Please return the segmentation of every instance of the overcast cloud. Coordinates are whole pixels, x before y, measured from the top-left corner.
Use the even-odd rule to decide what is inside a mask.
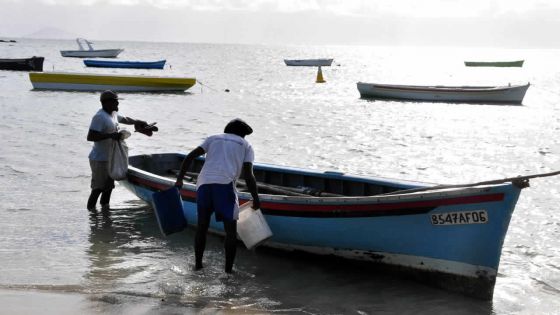
[[[253,1],[245,0],[0,0],[0,37],[51,37],[60,38],[85,37],[90,39],[152,41],[242,43],[269,44],[355,44],[378,45],[467,45],[525,47],[560,47],[560,40],[553,31],[560,28],[560,1],[482,0],[260,0]]]

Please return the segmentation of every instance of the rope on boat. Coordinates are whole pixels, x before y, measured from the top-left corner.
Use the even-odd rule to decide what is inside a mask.
[[[220,92],[218,90],[209,86],[205,84],[199,80],[196,81],[200,84],[200,85],[205,87],[216,92]]]
[[[548,177],[560,175],[560,171],[555,171],[553,172],[535,174],[485,181],[467,184],[462,184],[440,185],[402,190],[375,195],[376,196],[403,194],[418,192],[423,192],[427,191],[454,188],[463,188],[487,185],[499,184],[509,182],[521,189],[529,187],[529,180],[535,178]],[[305,196],[328,197],[345,197],[342,195],[317,191],[312,191],[304,189],[291,188],[269,184],[257,183],[257,186],[261,189],[267,190],[272,192],[284,194],[290,196]],[[185,179],[194,183],[195,178],[200,174],[192,172],[188,172],[185,175]],[[244,186],[246,185],[244,181],[240,179],[237,184]],[[177,175],[179,171],[177,170],[167,170],[171,173]]]
[[[557,176],[555,175],[560,175],[560,171],[554,171],[554,172],[534,174],[530,175],[520,176],[494,180],[484,181],[475,183],[467,184],[445,185],[440,185],[428,187],[416,188],[391,192],[383,194],[381,195],[390,195],[415,192],[435,190],[445,189],[452,188],[462,188],[478,186],[483,185],[488,185],[499,184],[503,183],[510,182],[517,187],[521,189],[529,187],[529,180],[535,178]]]

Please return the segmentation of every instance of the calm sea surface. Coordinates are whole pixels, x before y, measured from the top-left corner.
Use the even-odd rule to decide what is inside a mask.
[[[75,49],[74,41],[19,40],[14,44],[0,43],[0,58],[45,57],[45,70],[103,73],[196,77],[200,82],[184,94],[122,94],[121,115],[157,122],[160,129],[152,138],[136,133],[128,141],[131,155],[160,152],[186,152],[199,144],[208,135],[221,132],[225,124],[234,117],[245,118],[256,132],[247,138],[253,144],[258,162],[430,182],[456,184],[560,170],[560,55],[558,50],[508,50],[425,47],[349,47],[259,46],[118,42],[97,42],[96,48],[125,48],[119,60],[168,60],[165,70],[87,69],[80,59],[60,57],[60,49]],[[33,91],[27,72],[0,71],[0,289],[33,290],[48,293],[74,293],[85,296],[93,305],[84,312],[101,312],[117,305],[122,313],[137,314],[139,304],[152,312],[175,314],[187,312],[343,314],[560,314],[560,177],[536,179],[520,195],[505,242],[493,302],[482,302],[336,260],[285,254],[266,250],[248,251],[239,245],[235,276],[223,275],[222,238],[210,236],[205,258],[208,266],[203,272],[192,272],[194,228],[167,238],[161,238],[151,208],[119,185],[113,194],[111,217],[90,216],[85,206],[89,191],[90,171],[87,156],[92,145],[85,140],[91,118],[100,106],[97,93]],[[467,85],[502,85],[531,82],[522,106],[509,106],[370,101],[360,99],[356,86],[357,81],[401,84]],[[315,84],[316,68],[285,67],[282,58],[315,58],[334,57],[333,67],[322,69],[326,84]],[[523,68],[464,68],[463,60],[510,60],[525,59]]]

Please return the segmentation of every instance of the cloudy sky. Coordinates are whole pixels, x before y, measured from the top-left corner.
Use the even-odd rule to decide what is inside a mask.
[[[560,47],[560,38],[556,30],[560,29],[560,0],[0,0],[0,37],[51,37],[64,38],[83,37],[94,40],[115,40],[228,43],[281,44],[385,45],[445,45],[519,47]]]

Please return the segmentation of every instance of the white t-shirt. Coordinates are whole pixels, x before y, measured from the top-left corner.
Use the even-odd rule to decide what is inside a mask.
[[[89,129],[102,133],[113,133],[118,131],[118,122],[123,120],[123,116],[119,115],[115,112],[111,115],[104,110],[100,108],[97,113],[93,117]],[[94,142],[93,147],[88,157],[90,160],[99,161],[108,161],[109,153],[111,144],[113,140],[109,138],[99,141]]]
[[[254,159],[254,152],[252,146],[242,137],[232,134],[219,134],[207,138],[200,146],[206,153],[204,165],[198,177],[197,184],[197,188],[204,184],[227,184],[236,181],[241,174],[243,163],[248,162],[253,163]]]

